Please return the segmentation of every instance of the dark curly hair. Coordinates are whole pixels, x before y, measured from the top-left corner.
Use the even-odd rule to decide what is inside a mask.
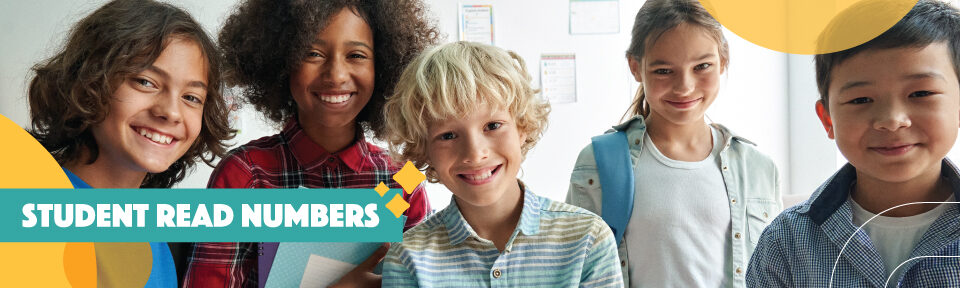
[[[98,156],[98,145],[90,129],[104,120],[115,92],[127,77],[145,70],[157,59],[172,37],[188,39],[197,43],[208,62],[208,92],[203,108],[201,133],[186,153],[173,163],[165,172],[147,174],[140,186],[144,188],[168,188],[183,179],[199,159],[212,166],[213,159],[225,155],[227,147],[224,142],[236,134],[228,125],[227,116],[228,111],[221,93],[221,59],[214,42],[194,19],[181,8],[151,0],[115,0],[104,5],[74,25],[64,47],[52,57],[32,67],[35,74],[28,87],[28,95],[32,125],[31,134],[62,164],[80,159],[84,150],[89,152],[88,164],[94,163]]]
[[[322,1],[300,0],[246,0],[241,3],[237,9],[226,21],[219,35],[219,43],[224,52],[225,64],[230,82],[243,87],[243,96],[269,119],[280,125],[298,112],[289,85],[291,74],[300,64],[315,35],[324,27],[332,16],[344,8],[350,8],[366,21],[373,32],[376,76],[372,98],[356,118],[356,122],[379,138],[383,131],[383,117],[381,112],[385,97],[391,95],[396,82],[404,67],[425,48],[433,45],[438,41],[439,33],[434,24],[426,18],[426,8],[420,0],[332,0]]]

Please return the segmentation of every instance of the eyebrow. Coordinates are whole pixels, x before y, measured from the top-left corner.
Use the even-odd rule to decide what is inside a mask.
[[[915,73],[902,76],[901,79],[906,80],[912,80],[927,79],[931,78],[946,81],[946,78],[942,74],[935,72],[922,72],[918,73]],[[871,81],[852,81],[854,82],[849,82],[842,86],[838,92],[841,93],[846,90],[854,88],[872,85],[874,83]]]
[[[664,60],[656,60],[651,63],[647,65],[652,66],[663,65],[667,65],[671,64],[671,63]],[[715,56],[717,54],[711,53],[707,53],[693,60],[694,61],[699,61],[707,59]]]
[[[161,77],[169,79],[170,78],[170,74],[158,67],[151,65],[151,66],[147,68],[147,70],[160,75]],[[186,85],[189,87],[202,88],[200,89],[208,90],[208,89],[207,85],[203,82],[194,80],[196,81],[191,81]]]
[[[350,46],[359,46],[364,47],[371,50],[374,50],[370,45],[364,42],[360,41],[349,41],[346,43]],[[313,44],[322,45],[327,43],[321,39],[316,39],[311,42]]]

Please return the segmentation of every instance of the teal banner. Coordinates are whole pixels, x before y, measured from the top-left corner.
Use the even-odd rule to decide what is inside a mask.
[[[408,207],[401,197],[402,189],[391,189],[382,195],[372,189],[1,189],[5,199],[0,202],[0,242],[398,242],[402,240],[403,217],[398,217],[388,206],[401,213]]]

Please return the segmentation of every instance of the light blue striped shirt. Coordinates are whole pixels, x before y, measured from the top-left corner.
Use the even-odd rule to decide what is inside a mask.
[[[899,277],[889,279],[884,263],[866,231],[860,230],[853,223],[850,203],[847,199],[851,185],[856,178],[856,169],[848,163],[817,190],[806,202],[786,210],[775,219],[763,233],[750,263],[746,279],[748,287],[960,287],[960,215],[957,204],[943,204],[949,206],[921,237],[916,247],[902,247],[912,250],[908,260],[896,270],[904,272]],[[960,200],[960,170],[951,162],[944,159],[941,170],[941,179],[950,185],[955,194]]]
[[[383,287],[603,287],[624,287],[616,247],[611,230],[598,216],[581,208],[540,197],[525,189],[521,219],[501,254],[492,241],[480,238],[462,216],[455,201],[451,201],[449,206],[405,233],[403,242],[391,246],[384,262],[383,273]]]

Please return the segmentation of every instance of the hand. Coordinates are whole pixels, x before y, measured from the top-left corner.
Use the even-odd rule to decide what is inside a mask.
[[[376,265],[382,261],[386,254],[390,246],[390,243],[385,243],[362,263],[342,277],[338,282],[328,287],[329,288],[342,288],[365,287],[380,287],[382,278],[378,275],[374,274],[373,270]]]

